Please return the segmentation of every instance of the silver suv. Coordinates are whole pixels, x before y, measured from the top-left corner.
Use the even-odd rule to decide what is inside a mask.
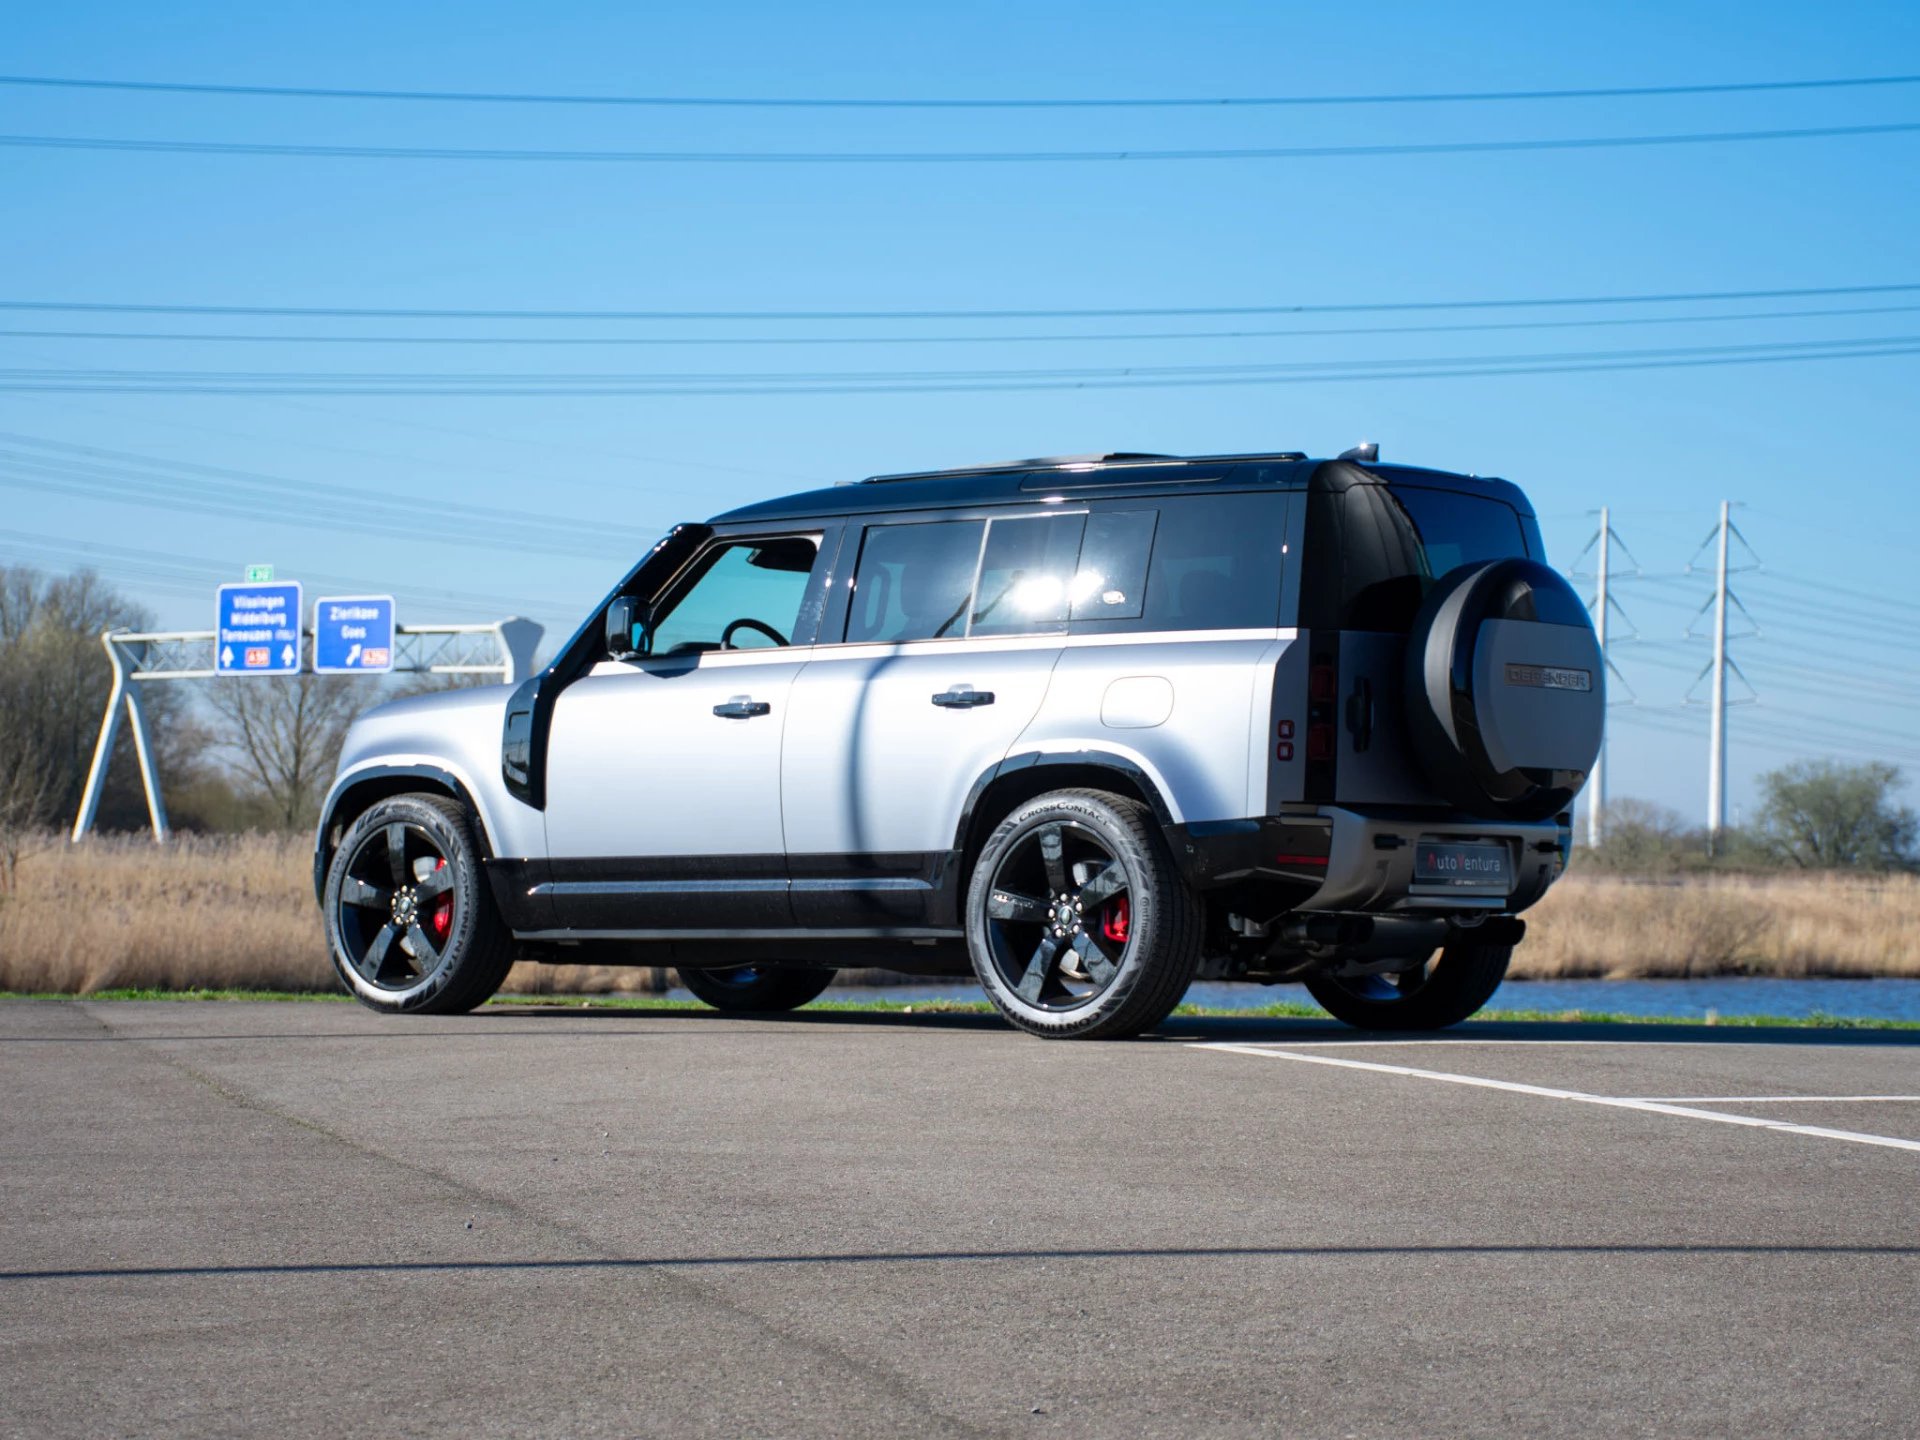
[[[1567,863],[1571,804],[1598,752],[1603,706],[1601,661],[1585,606],[1547,565],[1530,505],[1511,483],[1382,464],[1360,450],[1326,462],[1291,454],[1174,457],[1120,453],[888,477],[772,500],[672,530],[617,586],[543,673],[523,685],[412,698],[371,711],[350,732],[319,828],[314,876],[339,977],[368,1006],[392,1012],[464,1012],[494,992],[513,959],[676,967],[693,993],[723,1010],[781,1010],[807,1003],[847,965],[975,977],[1007,1020],[1043,1037],[1132,1036],[1163,1021],[1195,978],[1304,983],[1331,1013],[1358,1026],[1414,1030],[1454,1024],[1484,1005],[1505,972],[1522,920]]]

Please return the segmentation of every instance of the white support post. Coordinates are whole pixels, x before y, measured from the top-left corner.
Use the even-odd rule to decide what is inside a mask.
[[[1725,823],[1726,712],[1727,624],[1730,522],[1730,501],[1721,502],[1717,546],[1716,586],[1714,600],[1714,614],[1708,798],[1708,854],[1716,855]]]
[[[516,686],[533,675],[535,653],[544,628],[536,622],[515,616],[500,622],[496,630],[506,661],[505,683]]]
[[[154,840],[163,844],[169,837],[170,831],[146,714],[142,686],[136,678],[126,686],[126,705]]]
[[[1595,615],[1596,636],[1600,651],[1602,685],[1609,665],[1607,645],[1609,610],[1610,509],[1602,506],[1599,513]],[[1588,793],[1587,820],[1589,848],[1597,848],[1602,843],[1606,797],[1605,780],[1606,728],[1603,724],[1600,748],[1593,767]]]
[[[92,828],[103,791],[117,736],[122,702],[127,693],[127,668],[110,632],[101,637],[112,668],[112,682],[100,731],[71,838],[75,842],[82,840]]]

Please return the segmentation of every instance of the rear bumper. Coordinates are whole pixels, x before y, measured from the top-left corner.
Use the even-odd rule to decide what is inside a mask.
[[[1535,903],[1564,871],[1571,844],[1571,825],[1556,822],[1496,822],[1439,811],[1307,806],[1280,815],[1219,822],[1199,822],[1171,827],[1168,835],[1187,880],[1202,891],[1258,882],[1298,888],[1290,909],[1313,911],[1422,914],[1517,913]],[[1416,850],[1421,841],[1505,846],[1509,855],[1509,878],[1501,884],[1434,882],[1416,874]]]

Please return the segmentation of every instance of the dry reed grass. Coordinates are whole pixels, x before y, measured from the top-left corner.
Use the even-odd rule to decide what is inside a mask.
[[[163,848],[139,839],[97,839],[76,847],[52,836],[28,848],[14,894],[0,897],[0,990],[83,994],[118,988],[225,988],[321,991],[335,989],[312,894],[306,837],[250,835],[238,837],[184,837]],[[1530,937],[1516,953],[1516,976],[1634,978],[1724,974],[1920,976],[1920,877],[1813,875],[1713,876],[1661,881],[1574,874],[1529,915]],[[521,994],[584,994],[655,989],[665,978],[658,970],[522,964],[516,966],[505,988]],[[854,972],[847,980],[882,979],[885,972]]]
[[[250,834],[224,837],[182,836],[162,847],[135,837],[100,837],[75,847],[60,836],[40,836],[25,846],[14,893],[0,896],[0,992],[87,994],[116,989],[233,989],[324,992],[337,990],[312,889],[310,840],[305,836]],[[520,962],[510,972],[503,991],[531,996],[661,992],[675,979],[671,970],[642,967],[564,966]],[[883,970],[842,971],[841,984],[885,984],[898,977]]]
[[[1777,976],[1920,976],[1920,877],[1790,873],[1650,879],[1574,874],[1560,883],[1528,916],[1528,938],[1515,954],[1512,974],[1533,978],[1662,978],[1734,974]]]

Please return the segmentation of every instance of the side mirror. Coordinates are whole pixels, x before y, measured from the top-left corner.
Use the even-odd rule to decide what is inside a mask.
[[[614,659],[626,660],[644,656],[650,652],[651,637],[649,616],[646,608],[636,596],[620,596],[611,601],[606,612],[605,637],[608,654]]]

